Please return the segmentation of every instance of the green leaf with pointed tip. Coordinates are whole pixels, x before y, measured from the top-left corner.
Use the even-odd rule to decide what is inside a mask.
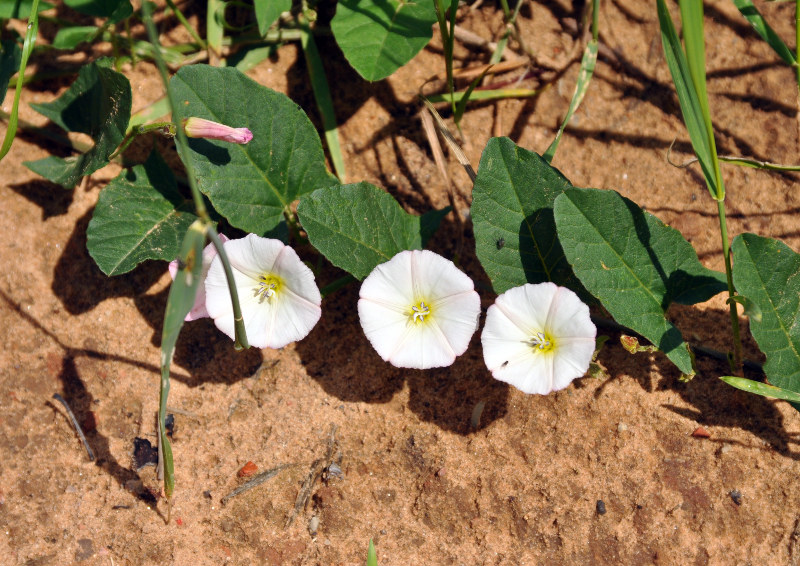
[[[649,340],[668,356],[684,374],[693,374],[693,358],[679,331],[664,315],[670,303],[691,304],[703,301],[727,289],[724,274],[703,267],[691,245],[678,232],[615,191],[573,188],[566,191],[556,199],[554,210],[557,229],[566,257],[587,290],[597,297],[617,322],[634,330]]]
[[[109,157],[122,141],[130,118],[132,97],[130,83],[125,76],[109,68],[111,59],[103,59],[83,66],[76,80],[63,95],[51,103],[31,104],[33,108],[67,131],[89,134],[95,142],[95,146],[84,154],[62,158],[51,156],[40,160],[24,162],[25,166],[45,178],[66,188],[73,188],[83,176],[88,175],[106,165]]]
[[[764,368],[766,376],[773,385],[800,393],[800,256],[781,241],[757,236],[753,234],[740,234],[732,242],[732,252],[734,257],[733,274],[736,291],[758,306],[761,312],[761,320],[750,319],[750,331],[766,357]]]
[[[192,201],[179,194],[173,173],[156,152],[152,152],[144,165],[135,166],[131,170],[122,172],[101,191],[92,219],[87,227],[87,246],[90,254],[103,272],[110,276],[126,273],[146,259],[160,259],[170,261],[177,257],[183,235],[196,218]]]
[[[751,0],[733,0],[734,4],[740,12],[748,21],[759,36],[770,45],[777,55],[787,64],[791,66],[795,65],[795,56],[782,39],[777,34],[766,21]]]
[[[557,235],[553,215],[553,205],[555,198],[572,185],[562,174],[539,155],[517,146],[508,138],[491,138],[483,152],[474,185],[471,212],[474,229],[477,255],[496,292],[501,293],[511,288],[529,283],[553,282],[568,287],[585,296],[585,291],[567,262]]]
[[[272,24],[276,21],[282,13],[291,10],[292,0],[254,0],[254,10],[260,36],[264,37]]]
[[[378,566],[377,556],[372,539],[370,539],[368,547],[366,566]]]
[[[726,383],[738,389],[770,398],[785,400],[795,404],[800,404],[800,393],[759,382],[735,376],[723,376],[719,378]]]
[[[432,0],[340,0],[337,5],[336,13],[331,21],[331,30],[346,59],[359,74],[368,81],[377,81],[385,78],[412,59],[432,39],[432,26],[437,20]]]
[[[425,236],[429,235],[432,216],[428,216],[423,224],[420,217],[406,213],[392,196],[371,184],[363,182],[320,189],[302,199],[297,208],[298,216],[312,244],[333,264],[348,272],[359,280],[363,280],[376,266],[387,261],[402,250],[422,249]]]
[[[201,191],[208,196],[215,209],[233,225],[245,231],[261,235],[278,234],[285,210],[299,197],[316,189],[336,184],[338,180],[327,171],[321,141],[313,125],[297,104],[284,95],[260,85],[235,69],[210,67],[206,65],[193,65],[181,69],[171,80],[171,87],[178,103],[176,120],[196,116],[231,126],[249,128],[254,137],[247,145],[201,139],[189,139],[189,153],[180,157],[191,162]]]

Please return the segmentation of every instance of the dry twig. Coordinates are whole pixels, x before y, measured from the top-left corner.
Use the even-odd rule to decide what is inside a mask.
[[[71,422],[83,444],[88,454],[90,461],[94,461],[95,457],[91,448],[87,441],[85,436],[75,416],[64,398],[57,393],[53,395],[53,399],[59,401],[64,407]]]

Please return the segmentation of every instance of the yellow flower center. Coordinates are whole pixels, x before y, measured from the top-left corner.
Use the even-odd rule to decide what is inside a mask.
[[[421,323],[425,322],[425,317],[431,314],[430,306],[426,305],[424,301],[420,301],[417,305],[412,305],[410,315],[412,322],[417,323]]]
[[[266,300],[270,302],[279,292],[283,284],[283,280],[274,274],[262,274],[259,278],[259,285],[255,290],[255,296],[261,299],[261,301]]]
[[[535,351],[547,352],[553,349],[554,345],[552,340],[543,332],[539,331],[534,334],[526,343]]]

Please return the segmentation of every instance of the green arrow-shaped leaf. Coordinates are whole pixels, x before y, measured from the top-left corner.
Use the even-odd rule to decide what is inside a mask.
[[[193,203],[179,194],[174,176],[168,167],[156,153],[152,153],[145,164],[133,167],[130,171],[124,171],[101,191],[94,213],[87,230],[87,246],[90,254],[103,272],[110,276],[126,273],[146,259],[161,259],[169,261],[176,258],[185,233],[196,217],[193,211]]]
[[[123,139],[130,116],[132,99],[130,83],[125,76],[109,68],[111,59],[103,59],[83,66],[76,80],[62,96],[51,103],[31,104],[33,108],[67,131],[89,134],[95,142],[95,146],[84,154],[63,159],[53,156],[35,161],[24,162],[25,166],[45,178],[66,188],[73,188],[81,178],[92,173],[107,164],[110,156]]]
[[[246,231],[262,235],[275,230],[281,222],[284,210],[301,195],[336,183],[336,179],[327,172],[320,138],[309,119],[297,104],[284,95],[259,85],[236,69],[194,65],[181,69],[171,80],[171,86],[178,102],[175,111],[179,119],[196,116],[235,127],[248,127],[254,135],[252,141],[245,145],[201,139],[189,139],[189,155],[180,154],[182,158],[191,162],[201,191],[209,197],[215,209],[233,225]]]
[[[333,264],[362,280],[378,265],[387,261],[400,251],[421,248],[426,237],[432,233],[431,222],[438,223],[443,215],[441,211],[434,211],[420,218],[405,212],[391,195],[368,183],[342,185],[318,190],[301,200],[298,206],[298,215],[311,243]]]
[[[763,368],[767,377],[774,386],[800,393],[800,256],[781,241],[757,236],[753,234],[741,234],[734,239],[732,246],[734,259],[733,274],[736,290],[761,309],[761,320],[750,318],[750,331],[767,358]]]
[[[585,293],[566,260],[556,233],[552,209],[555,198],[572,185],[562,174],[539,155],[517,146],[509,138],[492,138],[484,149],[474,185],[471,212],[475,235],[477,256],[491,281],[495,292],[500,293],[520,285],[550,281]]]
[[[432,26],[437,20],[432,0],[341,0],[338,4],[335,16],[331,19],[331,28],[337,43],[348,61],[361,76],[370,81],[376,81],[387,77],[414,57],[432,38]]]
[[[586,289],[599,299],[615,320],[644,336],[666,354],[684,374],[693,374],[692,356],[678,329],[666,319],[665,312],[672,302],[688,304],[704,301],[727,288],[724,275],[703,267],[691,245],[677,232],[614,191],[572,188],[556,198],[554,210],[559,237],[567,258]]]

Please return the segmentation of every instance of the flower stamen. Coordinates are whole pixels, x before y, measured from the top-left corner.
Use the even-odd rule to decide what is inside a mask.
[[[552,348],[552,343],[550,339],[546,336],[544,332],[539,331],[526,342],[529,346],[533,348],[537,348],[541,351],[545,351]]]
[[[412,306],[413,316],[413,322],[424,322],[426,316],[430,315],[430,308],[422,300],[418,305]]]
[[[274,276],[268,275],[262,275],[259,279],[259,285],[255,290],[255,297],[260,298],[261,302],[265,299],[270,302],[276,296],[279,283]]]

